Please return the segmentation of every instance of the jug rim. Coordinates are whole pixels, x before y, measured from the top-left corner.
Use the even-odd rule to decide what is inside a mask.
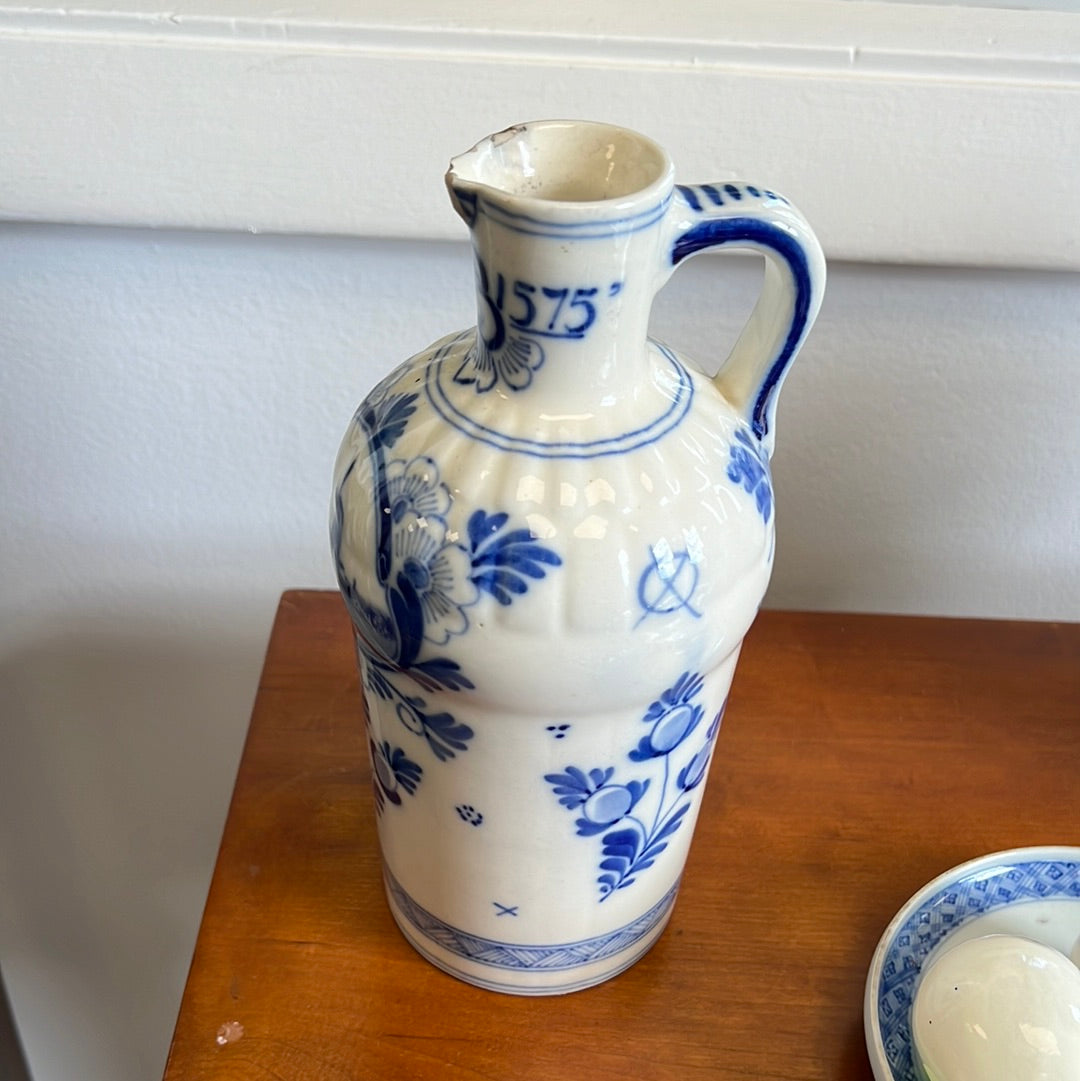
[[[650,138],[626,127],[596,121],[551,119],[519,123],[483,138],[467,151],[452,158],[445,178],[455,210],[471,225],[477,214],[477,202],[536,220],[561,221],[595,221],[632,215],[667,204],[674,186],[674,165],[666,150]]]

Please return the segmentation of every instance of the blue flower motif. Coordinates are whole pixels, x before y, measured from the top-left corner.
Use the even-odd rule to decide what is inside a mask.
[[[606,783],[614,773],[614,768],[589,770],[588,774],[576,767],[568,766],[563,774],[554,773],[545,775],[544,779],[553,785],[555,794],[559,797],[559,803],[569,809],[574,809],[582,805],[592,794]]]
[[[735,437],[741,445],[732,445],[730,449],[731,459],[727,471],[728,479],[737,484],[741,483],[747,493],[754,495],[757,508],[766,524],[771,516],[772,504],[772,494],[767,464],[761,453],[760,445],[742,428],[735,432]]]
[[[688,764],[679,772],[676,782],[677,786],[684,792],[689,792],[698,786],[705,778],[710,759],[715,737],[719,729],[726,706],[726,701],[714,718],[706,733],[704,743]]]
[[[677,778],[677,786],[687,793],[697,787],[705,777],[711,750],[711,744],[706,743],[696,754],[689,764],[680,771]]]
[[[392,460],[386,466],[385,473],[387,501],[392,521],[399,521],[410,512],[420,518],[433,518],[444,519],[450,508],[451,498],[449,490],[445,484],[441,483],[438,466],[430,457],[420,456],[407,461],[403,459]]]
[[[534,372],[544,363],[544,353],[540,344],[532,339],[507,333],[499,349],[490,349],[483,340],[478,340],[474,346],[468,350],[454,377],[454,382],[465,385],[473,385],[478,394],[485,393],[501,383],[513,391],[524,390],[531,384]]]
[[[630,781],[626,784],[609,783],[615,768],[589,770],[588,774],[574,766],[567,766],[565,772],[545,775],[562,805],[569,809],[581,809],[582,817],[576,820],[577,834],[589,836],[602,831],[627,816],[648,789],[649,782]]]
[[[427,456],[389,458],[417,410],[418,394],[395,392],[401,377],[394,372],[375,388],[358,410],[353,421],[366,447],[371,474],[361,482],[375,513],[346,516],[345,486],[358,484],[354,472],[360,457],[350,462],[336,485],[329,529],[339,587],[352,620],[365,689],[380,700],[391,703],[398,719],[408,731],[424,739],[437,760],[444,761],[467,749],[474,735],[472,728],[415,691],[434,692],[474,689],[474,683],[453,657],[431,652],[426,643],[442,646],[469,629],[467,611],[486,591],[503,605],[528,591],[528,580],[544,578],[548,569],[562,564],[559,556],[536,541],[529,529],[511,527],[508,514],[475,510],[468,521],[468,546],[447,526],[454,499],[434,459]],[[399,790],[412,791],[421,770],[398,748],[391,751],[386,744],[373,750],[378,802],[400,802]],[[374,584],[348,567],[344,552],[354,549],[350,530],[370,527],[374,533]]]
[[[422,611],[423,638],[441,646],[453,635],[463,634],[468,628],[468,620],[464,609],[475,603],[479,595],[477,587],[471,579],[471,558],[464,546],[447,542],[446,524],[437,516],[423,517],[410,510],[393,523],[393,532],[391,581],[404,593],[407,587]]]
[[[695,730],[705,712],[701,706],[692,702],[703,686],[702,676],[686,672],[656,701],[652,703],[642,719],[651,725],[650,733],[642,737],[637,747],[629,753],[630,759],[638,762],[670,754]]]

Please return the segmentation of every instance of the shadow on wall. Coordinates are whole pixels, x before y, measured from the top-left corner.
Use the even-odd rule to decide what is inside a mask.
[[[16,1017],[35,1078],[60,1080],[79,1061],[83,1078],[140,1081],[161,1074],[233,781],[252,699],[265,642],[239,630],[239,619],[188,618],[178,627],[173,603],[156,606],[162,619],[86,613],[20,644],[0,658],[4,746],[0,762],[0,949]],[[247,626],[264,627],[265,621],[246,619]]]

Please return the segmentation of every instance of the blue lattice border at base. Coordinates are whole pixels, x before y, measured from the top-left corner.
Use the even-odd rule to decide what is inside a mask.
[[[1080,860],[1054,859],[1009,859],[1006,853],[995,866],[987,868],[982,860],[966,874],[962,870],[915,907],[891,937],[884,956],[877,986],[877,1019],[886,1060],[895,1081],[919,1081],[913,1061],[910,1014],[918,976],[929,954],[950,934],[962,925],[995,909],[1031,901],[1080,900]]]
[[[647,911],[626,925],[601,935],[566,943],[532,945],[515,943],[488,938],[461,930],[441,919],[414,901],[385,866],[384,878],[393,913],[412,945],[433,963],[454,975],[481,986],[527,994],[555,994],[579,989],[609,978],[630,965],[647,950],[663,928],[671,912],[679,886],[678,881]],[[593,972],[568,981],[538,983],[532,987],[511,977],[577,972],[609,960],[615,962],[611,968]],[[440,958],[430,947],[437,947],[468,965],[484,966],[493,970],[492,979],[485,979]],[[495,977],[498,971],[508,974],[504,982]]]

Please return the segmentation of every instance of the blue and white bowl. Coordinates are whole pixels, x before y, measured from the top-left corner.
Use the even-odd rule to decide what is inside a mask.
[[[864,1002],[864,1025],[868,1052],[876,1081],[921,1081],[913,1059],[911,1012],[919,977],[926,964],[943,949],[989,933],[1016,935],[1049,945],[1076,960],[1080,939],[1080,847],[1034,847],[999,852],[969,861],[943,873],[914,895],[897,913],[878,942],[868,973]]]

